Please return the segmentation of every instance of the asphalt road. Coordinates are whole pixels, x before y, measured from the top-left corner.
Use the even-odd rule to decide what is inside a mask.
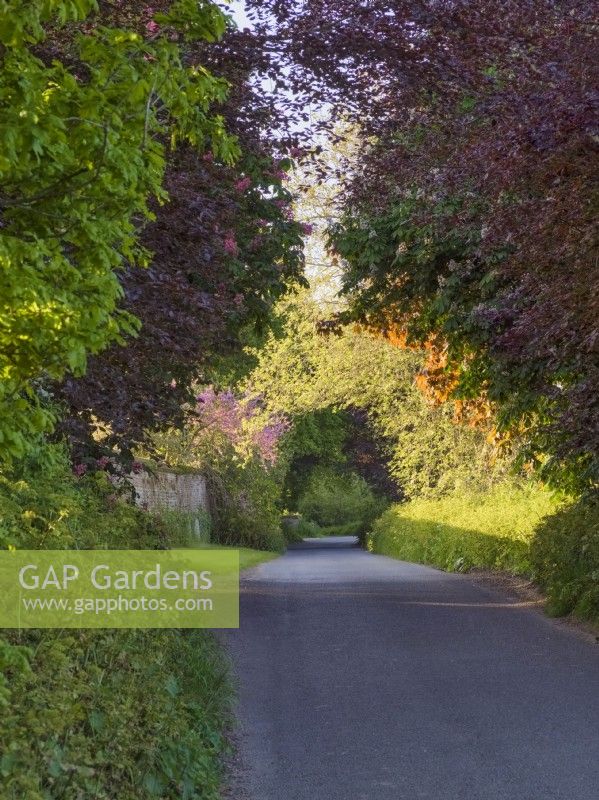
[[[345,539],[307,541],[281,558],[248,572],[242,584],[240,629],[225,636],[240,682],[239,718],[241,725],[238,782],[231,795],[236,800],[520,800],[599,800],[599,646],[546,618],[536,610],[461,576],[365,553]]]

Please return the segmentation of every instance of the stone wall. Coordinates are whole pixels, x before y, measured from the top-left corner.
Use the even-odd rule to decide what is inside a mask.
[[[185,473],[181,474],[167,471],[158,471],[153,474],[143,471],[136,474],[131,474],[130,479],[135,489],[137,504],[151,511],[171,510],[189,515],[191,530],[200,537],[205,526],[205,518],[210,512],[209,498],[205,476],[198,473]]]

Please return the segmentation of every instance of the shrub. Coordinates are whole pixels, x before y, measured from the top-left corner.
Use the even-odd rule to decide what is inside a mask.
[[[225,745],[222,733],[228,714],[227,672],[215,640],[206,631],[142,630],[46,631],[6,632],[0,643],[0,800],[77,800],[81,798],[145,800],[150,797],[214,800],[218,797],[219,757]],[[114,486],[106,472],[100,471],[80,477],[73,476],[63,448],[48,445],[40,466],[26,464],[0,477],[0,548],[127,548],[150,549],[187,544],[187,526],[172,527],[128,502],[126,488]]]
[[[316,465],[333,467],[346,461],[344,447],[350,427],[350,419],[348,413],[331,407],[298,414],[293,417],[291,426],[283,438],[281,450],[288,466],[284,482],[284,493],[285,503],[291,508],[295,508],[300,497],[304,492],[311,473]]]
[[[198,395],[196,408],[188,416],[186,427],[179,429],[168,429],[152,435],[154,454],[170,468],[194,469],[202,472],[208,481],[212,516],[212,538],[219,543],[268,550],[283,550],[285,543],[280,521],[282,502],[283,467],[279,462],[279,442],[286,429],[285,421],[274,415],[261,416],[260,402],[251,398],[238,398],[231,392],[216,393],[210,386]]]
[[[356,527],[368,526],[383,510],[384,502],[375,495],[363,478],[354,473],[337,472],[328,467],[317,467],[312,472],[303,493],[298,502],[298,510],[305,519],[316,523],[322,528],[324,533],[327,528],[350,525]]]
[[[545,519],[536,530],[531,547],[531,559],[536,579],[547,593],[549,600],[548,608],[550,612],[559,615],[573,612],[579,616],[599,621],[599,497],[585,498]]]
[[[273,470],[268,470],[254,459],[243,462],[232,459],[220,463],[217,469],[212,468],[207,470],[213,514],[213,539],[223,544],[244,546],[264,550],[282,551],[285,546],[285,539],[282,531],[280,506],[281,494],[281,484]]]
[[[214,800],[218,797],[219,758],[225,746],[221,728],[228,713],[229,691],[226,666],[214,639],[205,631],[155,630],[86,631],[29,631],[19,636],[11,632],[7,641],[28,647],[17,651],[22,657],[18,663],[7,664],[0,647],[0,662],[6,681],[0,729],[2,800],[79,800],[83,798],[145,800],[151,796],[167,800],[184,797],[193,800]],[[4,652],[15,649],[4,643]]]
[[[561,499],[537,483],[520,484],[513,482],[505,482],[485,492],[462,491],[439,499],[420,499],[392,506],[375,522],[372,533],[368,538],[368,547],[371,551],[410,561],[425,563],[449,570],[464,570],[475,567],[506,570],[519,575],[531,572],[530,548],[535,529],[539,522],[558,508]]]
[[[23,463],[18,467],[0,475],[0,547],[12,546],[23,549],[61,549],[69,547],[118,549],[175,546],[188,543],[177,536],[176,530],[170,530],[158,516],[149,514],[134,506],[130,501],[130,491],[126,485],[113,483],[108,473],[100,470],[77,477],[73,474],[64,448],[54,445],[45,447],[44,458],[40,464]]]
[[[300,541],[304,538],[317,538],[323,535],[323,529],[315,522],[301,518],[300,517],[299,523],[295,529],[295,539]]]
[[[359,520],[337,525],[327,526],[321,529],[321,536],[357,536],[361,538],[367,531],[370,526],[371,519],[367,522],[363,520]]]

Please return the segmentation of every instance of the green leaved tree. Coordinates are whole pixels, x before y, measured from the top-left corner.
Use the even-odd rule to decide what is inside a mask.
[[[218,39],[226,30],[227,18],[210,2],[178,0],[140,26],[127,30],[101,24],[107,19],[96,0],[7,0],[0,5],[0,187],[0,451],[5,459],[25,455],[38,435],[53,428],[53,415],[43,397],[44,378],[60,379],[67,373],[83,375],[88,357],[137,330],[137,319],[118,308],[122,292],[117,273],[126,263],[144,266],[149,256],[137,240],[142,225],[151,217],[150,200],[167,201],[163,180],[169,149],[183,140],[225,162],[232,162],[239,152],[235,139],[226,134],[222,118],[212,109],[227,96],[227,82],[186,61],[186,42]]]
[[[386,341],[350,326],[338,326],[332,329],[323,324],[320,307],[305,292],[280,303],[283,335],[271,334],[262,348],[254,351],[256,365],[246,382],[245,392],[261,396],[266,414],[285,414],[294,420],[325,409],[358,410],[365,412],[367,424],[386,456],[390,474],[405,497],[438,496],[466,486],[485,487],[499,478],[508,465],[493,461],[492,450],[481,431],[453,423],[453,408],[430,404],[415,383],[425,361],[422,352],[397,348]]]

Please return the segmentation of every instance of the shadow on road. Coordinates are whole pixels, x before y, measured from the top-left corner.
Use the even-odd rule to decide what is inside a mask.
[[[322,549],[334,549],[359,547],[358,537],[352,536],[337,536],[339,537],[306,538],[301,542],[290,544],[288,547],[289,550]]]

